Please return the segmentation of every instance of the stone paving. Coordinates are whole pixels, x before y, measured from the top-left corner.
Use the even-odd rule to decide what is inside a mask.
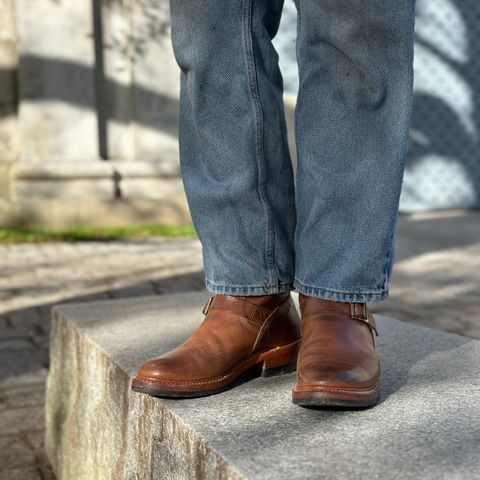
[[[48,369],[48,354],[50,311],[51,305],[62,302],[78,302],[102,299],[131,297],[203,289],[202,254],[198,239],[157,239],[102,242],[0,245],[0,480],[14,480],[53,479],[43,451],[44,384]],[[390,287],[390,299],[370,306],[372,310],[401,320],[480,339],[480,211],[400,216],[396,248],[396,261]]]

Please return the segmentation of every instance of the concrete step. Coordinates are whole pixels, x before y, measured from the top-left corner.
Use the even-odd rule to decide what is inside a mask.
[[[51,366],[48,382],[46,422],[46,448],[58,479],[76,480],[213,479],[424,479],[479,479],[480,468],[480,341],[415,326],[377,315],[379,334],[377,344],[382,363],[382,396],[378,406],[366,410],[332,411],[305,409],[292,404],[290,396],[295,379],[294,373],[272,378],[258,378],[219,395],[194,399],[172,400],[157,399],[130,391],[130,380],[142,362],[179,344],[203,318],[201,309],[211,293],[199,292],[59,306],[53,312]]]

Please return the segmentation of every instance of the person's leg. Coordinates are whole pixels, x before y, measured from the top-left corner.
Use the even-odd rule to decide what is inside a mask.
[[[412,100],[413,60],[414,0],[296,0],[299,15],[297,48],[300,80],[296,117],[298,160],[296,191],[297,223],[295,235],[296,268],[294,286],[300,295],[302,341],[297,364],[297,382],[292,393],[293,402],[300,405],[361,407],[374,405],[379,399],[380,363],[375,348],[374,335],[377,331],[374,318],[365,303],[386,299],[393,258],[393,245],[408,139]]]
[[[133,390],[153,395],[172,397],[192,397],[217,393],[233,386],[250,369],[264,375],[284,373],[295,368],[299,344],[299,316],[289,292],[293,287],[295,206],[293,172],[288,149],[282,98],[282,78],[278,67],[277,56],[271,42],[279,26],[283,0],[171,0],[172,40],[175,55],[181,71],[180,128],[180,159],[183,179],[192,217],[203,247],[206,287],[215,294],[204,307],[204,319],[187,340],[176,348],[143,364],[132,384]]]
[[[211,292],[235,295],[262,295],[286,292],[293,288],[295,207],[293,172],[288,147],[282,97],[283,85],[276,52],[271,41],[278,29],[284,0],[171,0],[172,42],[176,59],[181,70],[180,115],[179,137],[181,170],[192,219],[202,244],[206,286]]]
[[[414,0],[296,0],[299,16],[297,47],[300,83],[296,115],[296,132],[298,153],[297,188],[296,194],[297,222],[295,238],[296,270],[294,287],[301,293],[334,301],[373,302],[387,298],[389,277],[392,265],[394,236],[407,147],[412,98],[413,60]]]

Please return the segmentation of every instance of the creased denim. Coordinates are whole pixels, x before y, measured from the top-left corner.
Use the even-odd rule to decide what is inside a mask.
[[[271,42],[278,30],[284,0],[170,0],[172,25],[171,36],[175,58],[180,68],[180,112],[179,139],[181,172],[192,219],[202,245],[206,286],[211,292],[238,295],[262,295],[293,290],[332,300],[372,302],[386,299],[394,255],[395,230],[408,141],[413,89],[414,0],[295,0],[298,16],[296,49],[300,81],[295,117],[295,129],[298,164],[295,178],[288,148],[283,101],[283,83],[278,64],[278,56]]]

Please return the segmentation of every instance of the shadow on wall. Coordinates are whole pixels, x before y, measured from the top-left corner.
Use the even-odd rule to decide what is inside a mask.
[[[480,35],[480,3],[476,0],[417,0],[416,12],[415,71],[414,99],[410,146],[400,206],[402,212],[455,208],[480,207],[480,146],[479,142],[480,114],[480,42],[476,41]],[[279,36],[273,41],[279,53],[286,90],[295,93],[298,88],[297,67],[295,57],[296,11],[293,2],[286,1]]]
[[[480,118],[480,46],[478,40],[480,33],[480,3],[476,0],[418,0],[416,24],[415,67],[415,94],[411,133],[411,142],[401,206],[405,210],[427,210],[445,208],[480,207],[480,145],[479,140]]]
[[[101,101],[96,101],[99,89],[92,93],[91,87],[93,79],[92,69],[88,66],[66,60],[30,55],[23,55],[20,59],[21,76],[39,80],[37,82],[29,81],[27,86],[21,84],[20,91],[21,99],[32,102],[50,100],[68,103],[87,110],[95,110],[102,121],[113,120],[119,123],[125,122],[130,120],[115,107],[115,99],[129,95],[130,87],[107,78],[103,80],[100,90],[102,92]],[[178,100],[172,97],[158,93],[151,89],[135,84],[135,102],[137,109],[144,106],[144,111],[137,114],[135,120],[149,127],[161,130],[173,136],[177,136],[178,110]],[[11,70],[0,70],[0,76],[11,76]],[[162,115],[153,116],[154,110],[161,111]]]

